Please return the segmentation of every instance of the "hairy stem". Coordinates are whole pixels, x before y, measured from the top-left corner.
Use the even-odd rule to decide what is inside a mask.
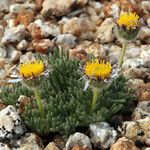
[[[41,94],[38,88],[34,88],[34,92],[35,94],[36,100],[39,110],[39,111],[41,115],[42,117],[44,112],[42,103],[41,98]]]
[[[93,111],[95,109],[98,95],[98,89],[99,88],[95,87],[93,89],[93,97],[91,107],[91,111]]]
[[[128,41],[126,40],[124,40],[122,49],[121,56],[118,63],[118,67],[121,68],[122,66],[123,61],[126,50],[128,43]]]

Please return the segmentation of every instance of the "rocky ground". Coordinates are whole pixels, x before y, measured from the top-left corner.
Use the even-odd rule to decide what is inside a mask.
[[[121,12],[126,11],[136,12],[143,19],[143,24],[135,41],[131,42],[128,46],[123,67],[123,74],[130,77],[129,84],[134,90],[136,88],[138,105],[134,111],[130,121],[123,122],[121,129],[120,127],[121,136],[119,139],[118,132],[111,127],[106,122],[90,125],[90,137],[87,136],[81,133],[76,133],[68,138],[67,143],[63,143],[61,139],[57,137],[45,147],[44,146],[40,137],[34,133],[27,133],[20,139],[17,138],[26,132],[26,129],[14,107],[10,106],[5,106],[1,101],[0,106],[0,150],[23,150],[27,149],[40,150],[57,150],[65,148],[67,150],[92,150],[92,144],[96,146],[98,142],[104,150],[110,147],[110,150],[150,150],[150,1],[148,0],[62,0],[1,0],[0,3],[0,86],[4,85],[11,72],[16,66],[19,63],[35,59],[34,52],[41,52],[51,51],[56,46],[60,46],[66,49],[70,49],[70,55],[82,59],[86,58],[87,54],[91,53],[100,58],[108,58],[112,64],[116,64],[120,55],[121,49],[121,41],[116,34],[116,24],[115,22]],[[8,143],[3,142],[11,137],[15,137],[15,140]]]

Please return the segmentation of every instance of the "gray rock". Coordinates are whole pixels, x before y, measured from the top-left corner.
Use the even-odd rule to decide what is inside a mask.
[[[150,101],[141,101],[143,102],[139,102],[137,106],[132,115],[132,120],[135,121],[137,120],[146,118],[148,115],[150,118]]]
[[[148,66],[149,66],[147,61],[146,63],[145,60],[138,58],[130,58],[132,59],[128,59],[123,62],[122,68],[123,68],[122,70],[124,75],[132,78],[133,79],[137,79],[135,78],[139,79],[143,79],[143,80],[149,76],[150,70]]]
[[[9,28],[11,29],[6,29],[4,35],[2,39],[2,43],[5,44],[11,43],[15,43],[19,42],[23,39],[28,35],[28,33],[25,28],[24,25],[18,25],[17,27]]]
[[[57,25],[53,24],[48,25],[49,27],[48,31],[50,35],[55,36],[57,36],[61,34],[61,30],[60,29]]]
[[[108,54],[109,52],[108,57],[112,65],[117,63],[119,58],[120,58],[121,51],[121,47],[115,46],[117,45],[113,45],[109,47],[108,50]]]
[[[20,63],[23,63],[28,61],[35,60],[35,57],[33,53],[32,52],[28,52],[25,54],[20,56]]]
[[[54,142],[50,142],[44,149],[45,150],[61,150],[59,149],[58,148],[55,144]]]
[[[22,53],[19,51],[13,50],[15,51],[12,51],[10,60],[12,63],[16,63],[19,59]]]
[[[89,54],[91,54],[95,56],[95,57],[102,58],[106,58],[106,52],[103,46],[104,45],[101,45],[97,43],[93,43],[93,44],[89,46],[84,50]]]
[[[16,141],[12,144],[14,146],[12,146],[13,148],[11,149],[16,150],[43,150],[44,148],[42,141],[40,137],[34,133],[26,133],[20,140]],[[16,147],[18,148],[15,148]]]
[[[93,7],[95,9],[96,13],[99,13],[102,9],[103,6],[102,3],[101,4],[98,0],[97,2],[95,1],[89,1],[89,5]]]
[[[4,71],[6,70],[0,69],[0,80],[4,80],[7,76],[6,72]]]
[[[125,137],[121,137],[123,138],[119,138],[116,142],[117,143],[115,143],[111,146],[110,150],[140,150],[138,147],[137,148],[134,142],[134,141],[131,140]]]
[[[26,129],[21,119],[18,115],[18,114],[13,106],[10,105],[8,106],[2,110],[0,112],[0,139],[7,140],[5,139],[10,139],[21,136],[26,130]]]
[[[54,47],[54,42],[48,39],[44,39],[40,40],[36,41],[37,40],[33,41],[35,40],[32,41],[33,47],[36,52],[45,53],[47,53],[51,51]]]
[[[5,12],[9,12],[10,5],[15,1],[13,0],[0,0],[0,12],[4,11]]]
[[[0,69],[4,68],[4,67],[6,63],[7,62],[5,58],[0,58]]]
[[[16,63],[19,59],[22,53],[21,52],[16,50],[16,48],[14,48],[12,44],[7,44],[7,46],[5,46],[5,49],[7,50],[5,50],[7,53],[6,57],[10,63]]]
[[[83,148],[90,150],[92,150],[92,146],[88,136],[87,136],[84,134],[78,132],[76,133],[72,135],[71,134],[66,144],[65,149],[66,150],[71,150],[73,146],[77,145]]]
[[[146,118],[135,121],[126,121],[122,123],[121,132],[122,135],[128,138],[129,138],[134,141],[139,141],[148,145],[150,145],[150,131],[149,133],[150,129],[150,117],[146,117]]]
[[[145,79],[149,80],[150,77],[149,76],[150,71],[149,68],[142,67],[140,68],[132,68],[124,70],[123,71],[124,76],[129,77],[133,79],[140,79],[145,80]]]
[[[94,30],[95,30],[95,26],[93,22],[90,21],[88,17],[79,18],[75,17],[74,17],[70,19],[63,25],[62,32],[65,34],[71,34],[77,36],[77,37],[82,36],[82,39],[87,39],[88,36],[89,38],[89,34]],[[94,38],[94,33],[93,36]]]
[[[0,142],[0,150],[11,150],[7,144]]]
[[[95,146],[99,147],[99,146],[103,149],[109,148],[116,140],[117,134],[116,130],[115,130],[111,127],[110,126],[108,123],[104,122],[98,122],[100,123],[92,124],[90,126],[90,133],[92,144],[93,142]]]
[[[150,62],[150,45],[142,45],[141,48],[140,58],[144,59],[143,60],[148,62],[149,60]]]
[[[95,35],[98,40],[102,43],[106,43],[111,42],[115,39],[115,34],[114,30],[115,24],[112,18],[108,18],[104,20],[104,21],[98,29],[97,28],[96,34],[97,35]]]
[[[63,47],[64,48],[73,48],[77,45],[76,40],[77,38],[74,36],[70,34],[62,34],[60,35],[55,38],[54,39],[53,41],[58,45]]]
[[[25,51],[26,50],[28,46],[28,42],[26,40],[23,40],[17,45],[17,49],[21,51]]]
[[[0,46],[0,58],[3,58],[7,56],[7,51],[5,50],[6,49]]]
[[[40,20],[37,20],[29,25],[28,28],[28,29],[31,33],[32,36],[34,33],[34,32],[38,32],[34,29],[39,28],[40,28],[41,36],[45,38],[49,36],[58,36],[61,32],[59,27],[53,24],[45,23],[43,21],[39,19]]]
[[[117,4],[113,4],[109,7],[111,7],[110,14],[112,16],[114,17],[112,18],[118,18],[120,13],[120,9],[118,5]]]
[[[125,70],[126,67],[126,69],[133,68],[139,68],[143,66],[144,66],[145,62],[143,59],[137,58],[131,58],[133,59],[128,59],[124,61],[122,66]]]
[[[141,52],[141,48],[134,45],[130,45],[132,46],[128,46],[126,51],[125,58],[125,59],[134,58],[139,58]]]
[[[137,40],[138,38],[139,40],[144,41],[148,44],[150,44],[150,28],[146,27],[142,27],[139,32],[137,36]]]
[[[144,0],[141,2],[141,6],[143,10],[146,14],[149,14],[150,10],[150,1]]]
[[[62,16],[67,14],[71,11],[71,7],[74,6],[84,6],[87,2],[89,0],[63,0],[65,1],[59,0],[55,1],[51,0],[46,0],[43,2],[43,6],[42,13],[44,16],[53,15],[58,16]]]
[[[29,9],[33,11],[37,10],[36,9],[36,5],[34,3],[30,4],[32,3],[28,3],[20,4],[16,3],[10,6],[10,13],[14,14],[18,14],[19,12],[22,8],[26,9],[30,10]]]

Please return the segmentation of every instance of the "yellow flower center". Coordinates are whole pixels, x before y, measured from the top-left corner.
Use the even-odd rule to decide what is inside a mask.
[[[86,75],[90,77],[95,77],[93,78],[99,79],[99,78],[104,80],[105,79],[109,77],[111,73],[112,69],[111,64],[108,62],[100,61],[100,63],[98,59],[94,60],[96,61],[92,60],[91,62],[87,62],[85,66],[85,75]]]
[[[138,27],[139,23],[139,16],[134,13],[131,13],[127,12],[125,13],[120,15],[119,20],[118,18],[117,23],[120,27],[125,26],[128,30],[132,29],[136,29],[134,28]]]
[[[38,61],[37,60],[33,61],[26,63],[20,65],[19,68],[19,74],[24,78],[29,78],[37,76],[41,74],[44,70],[44,63],[42,61]]]

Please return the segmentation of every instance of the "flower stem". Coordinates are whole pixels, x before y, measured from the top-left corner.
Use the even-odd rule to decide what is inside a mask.
[[[43,116],[44,110],[43,111],[43,106],[41,100],[41,94],[38,88],[34,88],[34,91],[36,99],[37,105],[38,105],[39,111],[41,115],[42,116]]]
[[[99,88],[95,87],[93,89],[93,97],[91,107],[91,112],[95,109],[98,95],[98,89]]]
[[[121,68],[122,66],[123,61],[126,50],[128,43],[128,41],[126,40],[124,40],[122,49],[121,56],[119,60],[118,67]]]

